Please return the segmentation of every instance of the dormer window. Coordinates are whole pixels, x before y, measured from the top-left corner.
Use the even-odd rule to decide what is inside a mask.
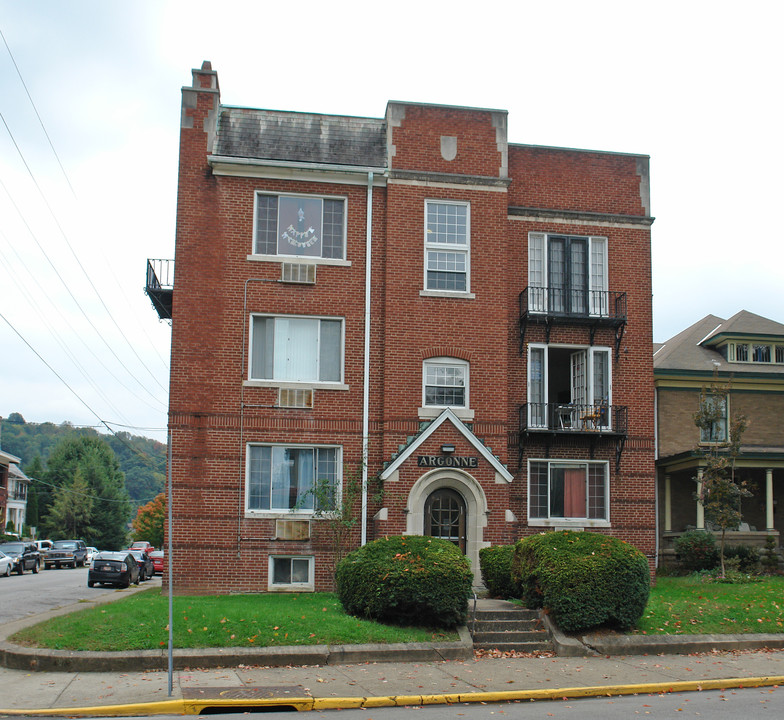
[[[784,344],[762,343],[728,343],[727,348],[727,357],[728,361],[733,362],[745,363],[784,364]]]

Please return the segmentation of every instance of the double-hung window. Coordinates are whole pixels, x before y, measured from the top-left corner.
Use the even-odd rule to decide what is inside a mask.
[[[608,498],[608,463],[601,461],[561,461],[529,460],[528,504],[529,520],[534,524],[546,525],[569,521],[595,525],[605,525],[609,519]]]
[[[254,254],[330,259],[345,259],[345,199],[325,198],[314,196],[277,195],[258,192],[256,196],[255,209]]]
[[[701,414],[704,420],[700,428],[700,443],[723,443],[727,441],[727,397],[723,395],[708,394],[701,398],[702,408]]]
[[[434,358],[424,361],[423,366],[423,401],[425,407],[450,407],[463,408],[468,406],[468,362],[450,358]]]
[[[567,315],[607,316],[609,309],[607,270],[607,237],[574,236],[529,232],[528,273],[528,307],[531,312]]]
[[[248,512],[325,512],[334,509],[336,498],[340,492],[340,447],[287,446],[281,445],[252,445],[248,445],[246,507]]]
[[[469,204],[462,202],[432,201],[427,200],[425,206],[425,289],[429,291],[468,293],[470,289],[470,254],[469,250],[470,224]]]
[[[250,380],[314,383],[342,383],[343,363],[343,319],[290,316],[269,316],[253,315],[251,321]]]

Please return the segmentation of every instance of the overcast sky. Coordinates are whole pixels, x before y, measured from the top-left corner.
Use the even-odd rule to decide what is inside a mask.
[[[382,118],[389,99],[507,109],[509,142],[646,154],[651,157],[654,341],[663,341],[709,313],[726,318],[744,309],[784,323],[782,191],[782,92],[784,3],[776,2],[560,2],[426,2],[273,2],[138,0],[123,3],[100,0],[0,0],[0,227],[0,416],[19,411],[27,421],[101,425],[165,440],[170,327],[159,320],[143,291],[147,258],[173,258],[181,86],[191,84],[191,69],[208,59],[218,73],[223,104]]]

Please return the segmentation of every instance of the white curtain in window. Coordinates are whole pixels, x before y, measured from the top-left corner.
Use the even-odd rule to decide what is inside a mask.
[[[545,368],[544,358],[545,348],[532,347],[530,351],[529,374],[529,426],[534,427],[546,427]]]
[[[529,233],[528,254],[528,307],[531,312],[542,312],[546,311],[545,294],[545,255],[544,251],[545,237],[544,233]]]
[[[275,341],[274,378],[279,380],[302,381],[313,381],[318,379],[318,335],[319,323],[318,319],[302,318],[279,318],[275,318]]]
[[[590,243],[591,265],[590,269],[591,299],[590,313],[595,315],[606,316],[608,312],[607,273],[607,239],[603,237],[590,237]]]

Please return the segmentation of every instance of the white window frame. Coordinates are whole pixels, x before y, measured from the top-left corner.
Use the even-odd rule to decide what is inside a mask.
[[[418,410],[419,419],[425,420],[434,418],[441,414],[445,408],[449,407],[460,420],[467,421],[474,421],[474,411],[470,407],[470,362],[457,358],[444,356],[428,358],[422,362],[422,393],[421,397],[422,405]],[[438,405],[426,403],[427,373],[429,367],[449,367],[461,367],[464,371],[464,404],[459,406],[455,405]]]
[[[335,445],[285,443],[272,443],[250,442],[246,444],[246,459],[244,493],[244,512],[246,518],[262,517],[266,518],[287,519],[303,517],[311,518],[316,516],[327,517],[331,514],[328,510],[322,510],[303,508],[272,507],[272,495],[270,491],[270,508],[250,508],[251,486],[251,472],[252,448],[272,448],[273,453],[275,448],[313,450],[315,455],[316,450],[336,450],[335,463],[336,478],[335,483],[335,498],[342,498],[343,469],[343,457],[342,446]],[[317,475],[317,460],[314,456],[314,483]],[[270,462],[274,462],[273,457]]]
[[[700,396],[700,403],[713,402],[717,399],[724,399],[723,430],[723,438],[714,439],[713,424],[710,431],[710,436],[706,437],[703,428],[699,428],[699,432],[700,436],[699,441],[699,445],[716,445],[720,446],[728,443],[729,421],[730,415],[729,411],[730,401],[730,397],[714,393],[708,393]]]
[[[471,291],[471,220],[470,203],[466,201],[461,201],[438,199],[431,198],[424,201],[424,226],[423,230],[424,238],[423,289],[419,294],[424,296],[473,298],[474,294]],[[429,211],[431,206],[457,206],[465,208],[466,216],[465,243],[430,242],[428,227]],[[466,286],[464,290],[457,290],[430,288],[428,282],[428,274],[430,258],[430,253],[451,253],[464,257],[465,263],[465,276]]]
[[[315,591],[314,570],[314,556],[302,555],[270,554],[268,557],[268,591],[273,592],[294,592]],[[291,562],[298,561],[308,561],[308,580],[304,582],[274,583],[274,566],[277,561],[287,561]]]
[[[251,251],[247,258],[247,260],[273,262],[291,262],[295,259],[315,264],[332,265],[352,265],[346,260],[347,246],[348,203],[346,196],[337,196],[302,193],[281,193],[262,190],[255,190],[253,204],[253,229]],[[343,202],[342,252],[342,256],[338,258],[330,258],[319,255],[307,255],[303,251],[297,252],[297,245],[292,245],[292,253],[278,253],[277,242],[281,233],[278,225],[276,232],[276,247],[274,253],[263,253],[257,252],[257,237],[259,221],[258,208],[259,196],[267,196],[279,198],[302,198],[322,201],[322,229],[323,227],[323,200]]]
[[[605,398],[597,399],[594,394],[594,366],[596,354],[603,353],[607,359],[607,396],[606,401],[608,409],[606,430],[610,430],[612,426],[612,414],[609,410],[613,404],[612,394],[613,390],[612,371],[612,348],[603,346],[594,346],[555,344],[529,343],[527,355],[527,393],[528,427],[546,429],[548,418],[545,411],[541,420],[537,418],[533,405],[542,402],[545,408],[553,401],[549,399],[549,353],[551,349],[560,349],[586,353],[586,361],[585,374],[587,378],[585,405],[596,405]],[[543,354],[542,390],[543,394],[542,400],[531,400],[534,394],[532,390],[532,349],[541,350]]]
[[[784,360],[778,360],[776,356],[784,354],[784,344],[773,342],[757,342],[749,341],[747,342],[732,342],[728,343],[728,350],[727,357],[728,361],[749,364],[767,365],[772,364],[783,364]],[[768,350],[769,360],[756,360],[755,357],[757,347],[767,347]],[[739,359],[738,355],[745,355],[746,359]]]
[[[609,461],[599,460],[572,459],[556,460],[546,458],[529,458],[527,466],[527,511],[528,525],[537,527],[590,528],[611,528],[610,507],[610,470]],[[588,466],[604,466],[604,518],[550,516],[551,470],[556,467],[569,468],[575,468],[577,466],[584,466],[586,474],[586,503],[589,503]],[[540,517],[535,518],[531,516],[531,471],[532,463],[542,463],[547,465],[547,499],[548,517],[544,518]]]
[[[586,259],[587,265],[587,299],[589,316],[606,317],[610,313],[608,285],[608,238],[604,236],[586,236],[561,233],[528,232],[528,311],[534,313],[547,313],[550,305],[548,296],[549,260],[549,252],[548,247],[550,238],[573,238],[587,241]]]
[[[249,326],[248,335],[249,339],[247,375],[246,384],[259,387],[294,388],[349,389],[344,383],[345,363],[345,319],[340,317],[251,313],[249,317]],[[317,377],[310,379],[287,379],[283,377],[274,377],[274,356],[273,360],[273,378],[254,377],[255,319],[271,318],[275,320],[304,320],[317,321],[319,324],[317,344],[321,344],[321,321],[340,321],[340,367],[338,380],[321,380]],[[320,363],[319,349],[317,346],[315,356]],[[317,372],[318,375],[321,369],[319,364]]]

